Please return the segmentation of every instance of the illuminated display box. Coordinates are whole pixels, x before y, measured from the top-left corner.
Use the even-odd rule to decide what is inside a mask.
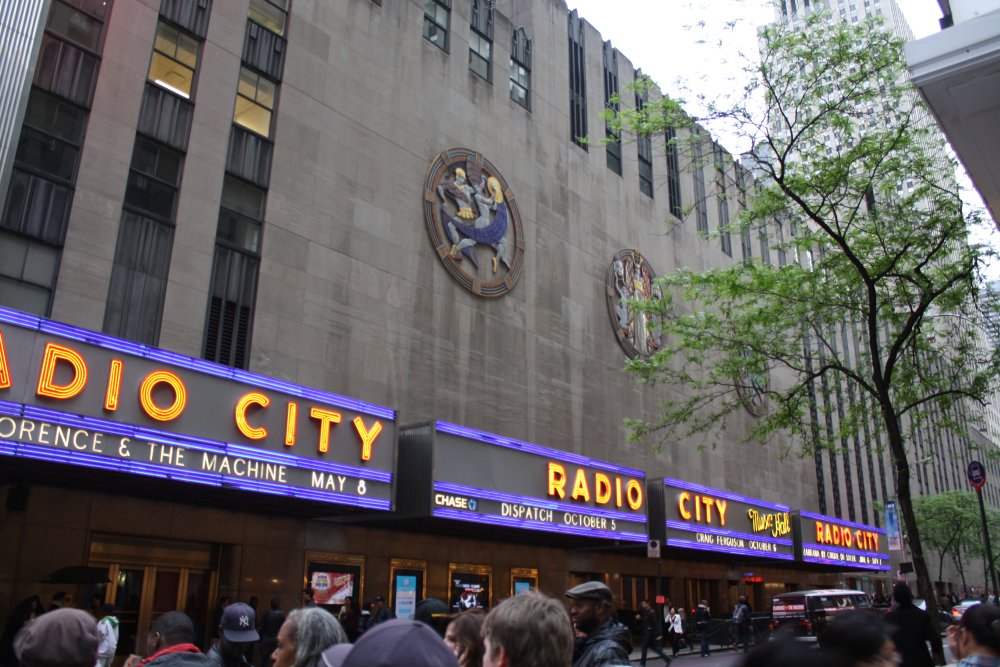
[[[427,516],[522,529],[645,543],[647,536],[647,526],[644,472],[444,422],[437,422],[401,428],[399,440],[399,469],[406,472],[400,479],[399,508],[411,508],[413,516]]]
[[[392,509],[396,435],[394,410],[50,321],[0,307],[0,455],[30,459],[387,511]]]
[[[758,557],[792,561],[795,557],[790,507],[670,478],[651,480],[649,484],[650,524],[654,529],[650,538],[659,538],[669,548],[685,549],[714,552],[722,554]]]
[[[891,570],[886,533],[884,529],[804,511],[795,512],[797,551],[802,562],[842,566],[846,569]]]

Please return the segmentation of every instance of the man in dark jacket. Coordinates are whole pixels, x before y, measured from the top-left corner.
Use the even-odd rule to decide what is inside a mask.
[[[612,594],[609,588],[601,582],[586,582],[566,591],[565,596],[571,600],[570,615],[577,637],[574,648],[573,667],[598,667],[604,665],[629,665],[631,646],[629,631],[626,627],[612,620],[609,615],[612,602]]]
[[[254,610],[250,605],[242,603],[233,603],[226,607],[220,621],[218,642],[207,652],[207,657],[219,667],[250,667],[250,662],[246,659],[247,648],[260,639],[259,634],[256,629],[256,615]]]
[[[702,600],[697,608],[695,616],[695,623],[699,633],[700,643],[700,657],[709,657],[710,653],[709,646],[709,630],[711,615],[707,600]]]
[[[663,651],[657,644],[658,638],[662,635],[662,631],[658,614],[655,609],[651,606],[647,600],[643,600],[640,604],[641,609],[639,617],[642,624],[641,655],[640,666],[645,667],[647,652],[650,647],[669,665],[671,658],[667,657]]]
[[[929,614],[914,605],[911,591],[905,582],[898,582],[893,589],[893,597],[897,605],[895,609],[886,614],[885,620],[891,627],[893,640],[902,658],[902,667],[930,667],[944,664],[943,645],[940,635],[934,631]],[[926,642],[931,642],[934,659],[929,655]]]
[[[146,646],[148,658],[138,663],[138,667],[212,667],[213,663],[194,645],[194,626],[192,620],[184,612],[172,611],[164,614],[154,621],[147,636]]]

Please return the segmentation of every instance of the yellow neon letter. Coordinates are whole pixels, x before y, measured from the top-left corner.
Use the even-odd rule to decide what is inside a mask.
[[[334,423],[340,423],[341,419],[340,413],[321,409],[316,407],[310,408],[310,417],[320,420],[320,430],[318,448],[319,452],[324,453],[329,450],[329,424]]]
[[[178,417],[183,411],[186,406],[187,394],[185,385],[177,375],[169,371],[161,370],[151,372],[143,381],[140,387],[140,404],[148,416],[159,421],[169,421]],[[166,384],[172,388],[174,393],[174,403],[166,408],[160,408],[153,402],[152,395],[155,386],[161,383]]]
[[[87,377],[87,368],[86,363],[82,356],[73,349],[50,342],[46,345],[36,391],[37,395],[60,399],[67,399],[78,395],[86,385]],[[56,366],[59,361],[64,361],[70,364],[73,370],[73,378],[67,385],[56,385],[54,379]]]
[[[716,506],[718,510],[720,519],[720,525],[725,527],[726,520],[725,516],[727,507],[727,501],[719,499],[716,499]]]
[[[0,331],[0,389],[10,388],[12,383],[3,336],[2,331]]]
[[[374,441],[380,433],[382,429],[381,423],[376,420],[370,431],[367,429],[361,417],[358,416],[352,421],[362,441],[362,452],[361,457],[364,462],[370,460],[372,453],[372,448]]]
[[[106,392],[104,410],[113,412],[117,410],[121,386],[121,382],[123,366],[123,361],[118,359],[112,359],[110,363]]]
[[[692,516],[691,512],[684,506],[690,501],[691,493],[684,491],[679,494],[678,499],[678,509],[680,516],[686,520],[690,520]]]
[[[585,472],[582,468],[577,470],[575,478],[571,497],[575,500],[582,498],[584,500],[589,502],[590,498],[590,494],[585,475]]]
[[[610,480],[604,473],[595,473],[595,501],[599,504],[605,504],[609,502],[611,498],[612,492]]]
[[[634,510],[638,510],[642,507],[643,501],[643,492],[640,483],[634,479],[628,481],[626,488],[626,497],[630,508]]]
[[[565,498],[565,493],[564,489],[566,480],[565,470],[563,466],[549,461],[548,466],[548,496],[558,495],[560,499]]]
[[[248,438],[258,440],[266,438],[268,434],[267,428],[261,427],[255,427],[249,424],[246,418],[246,411],[250,405],[258,405],[264,408],[268,407],[270,403],[270,399],[264,394],[257,392],[249,392],[240,398],[235,407],[234,414],[234,418],[239,431]]]
[[[286,429],[284,445],[288,447],[295,446],[297,411],[297,403],[293,402],[288,402],[286,416]]]

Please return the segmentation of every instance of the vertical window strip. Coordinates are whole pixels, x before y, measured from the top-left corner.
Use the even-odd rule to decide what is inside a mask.
[[[637,137],[637,147],[639,182],[640,192],[649,197],[653,197],[652,152],[651,137],[647,134]],[[640,91],[637,87],[635,97],[636,109],[640,111],[646,106],[646,92]],[[641,70],[635,70],[634,79],[637,83],[643,76]]]
[[[619,92],[617,50],[612,46],[610,41],[606,41],[603,46],[604,99],[605,107],[617,113],[620,109],[620,105],[617,100]],[[618,175],[622,175],[621,143],[620,135],[612,127],[609,121],[605,125],[606,149],[606,159],[607,167]]]
[[[519,27],[512,32],[512,39],[510,63],[510,95],[512,99],[526,109],[531,111],[531,92],[532,44],[523,27]]]
[[[492,82],[492,73],[493,15],[493,2],[486,0],[471,0],[471,14],[469,48],[469,66],[472,71],[488,82]]]
[[[665,131],[665,147],[667,171],[669,210],[674,217],[681,219],[683,215],[683,209],[680,184],[680,170],[679,155],[677,143],[676,128],[668,127]]]
[[[569,12],[568,21],[569,35],[568,39],[569,53],[571,142],[588,151],[587,136],[588,136],[586,98],[586,76],[584,52],[584,21],[578,16],[577,9]]]
[[[704,173],[702,161],[703,155],[700,137],[696,134],[692,136],[693,175],[694,197],[694,205],[696,216],[696,226],[698,233],[708,234],[708,217],[705,186]]]

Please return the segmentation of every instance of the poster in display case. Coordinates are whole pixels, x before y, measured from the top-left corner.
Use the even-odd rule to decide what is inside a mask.
[[[489,609],[491,597],[491,570],[490,566],[461,564],[449,564],[450,608],[455,612],[459,612],[474,608]]]
[[[316,604],[338,610],[348,597],[360,602],[362,591],[364,558],[361,556],[313,552],[308,552],[306,560],[306,570],[305,583],[313,588],[313,599]]]
[[[390,569],[390,595],[389,604],[398,619],[412,619],[418,603],[425,598],[425,583],[426,561],[392,559]]]
[[[515,596],[529,591],[538,589],[538,573],[537,569],[531,568],[512,568],[511,573],[511,595]]]

